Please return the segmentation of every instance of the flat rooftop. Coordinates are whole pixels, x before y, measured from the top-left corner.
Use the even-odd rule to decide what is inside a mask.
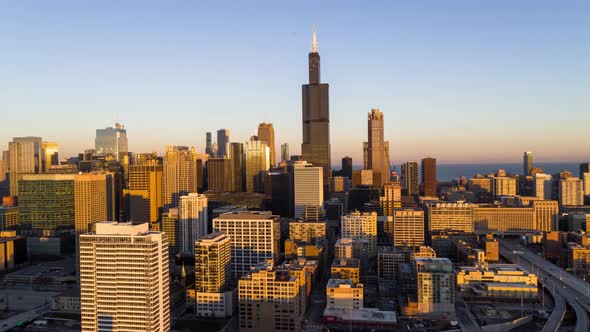
[[[242,219],[251,219],[258,220],[275,219],[279,217],[275,215],[272,215],[272,211],[235,211],[224,213],[214,219],[219,219],[223,220],[225,219],[229,220]]]
[[[336,317],[339,321],[343,321],[364,324],[362,323],[373,324],[382,324],[384,325],[389,324],[393,325],[397,323],[397,314],[393,311],[381,311],[375,308],[350,309],[336,308],[326,308],[323,315],[325,317]]]

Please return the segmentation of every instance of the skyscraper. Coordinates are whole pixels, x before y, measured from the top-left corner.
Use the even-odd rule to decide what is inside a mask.
[[[208,229],[207,225],[208,219],[208,213],[207,209],[208,203],[207,197],[203,194],[194,193],[190,193],[187,195],[180,197],[179,221],[179,225],[177,237],[177,241],[178,249],[182,252],[193,252],[194,248],[194,244],[196,240],[208,234]]]
[[[224,192],[232,191],[232,179],[231,160],[226,158],[209,158],[206,163],[207,171],[208,186],[208,190]]]
[[[121,123],[116,123],[114,128],[110,127],[96,130],[95,149],[97,154],[102,155],[113,155],[118,161],[123,154],[127,154],[128,150],[128,141],[125,128]]]
[[[341,161],[341,165],[343,174],[341,174],[345,177],[349,177],[347,178],[352,179],[352,158],[347,156],[345,157],[343,157]]]
[[[264,192],[263,182],[264,172],[270,168],[269,149],[266,143],[256,140],[250,140],[244,144],[245,156],[245,176],[246,192]]]
[[[214,231],[221,231],[228,235],[231,239],[232,257],[232,272],[235,278],[237,278],[248,273],[252,267],[262,262],[269,260],[276,262],[279,256],[280,225],[279,216],[273,215],[268,211],[261,212],[253,211],[246,212],[231,212],[222,214],[218,217],[213,219],[213,225]]]
[[[424,211],[421,209],[405,209],[403,210],[395,210],[393,213],[392,233],[393,237],[392,241],[394,246],[401,246],[405,245],[414,247],[423,245],[425,238],[425,224]]]
[[[294,163],[294,208],[295,218],[300,218],[302,217],[306,207],[314,207],[321,208],[324,200],[324,188],[322,172],[323,168],[321,167],[313,166],[304,161]]]
[[[211,132],[206,132],[206,142],[205,153],[209,155],[209,157],[213,157],[212,158],[216,157],[216,156],[212,154],[212,137]]]
[[[230,131],[227,129],[219,129],[217,132],[217,143],[218,147],[217,154],[217,158],[227,158],[227,150],[226,152],[227,146],[225,146],[229,143],[230,139]]]
[[[125,206],[127,220],[136,224],[149,222],[150,230],[155,230],[154,226],[159,222],[163,206],[163,166],[155,164],[151,165],[147,163],[144,165],[134,165],[130,166],[128,188],[124,189],[123,192],[126,202]]]
[[[163,178],[164,202],[164,209],[172,207],[177,207],[179,203],[179,197],[190,193],[197,192],[197,168],[196,155],[193,147],[189,150],[187,146],[167,146],[164,157]]]
[[[231,238],[222,232],[214,232],[203,237],[195,242],[195,275],[196,309],[197,317],[211,317],[222,318],[232,316],[232,309],[233,301],[232,297],[236,294],[228,289],[231,284]]]
[[[584,174],[586,173],[590,173],[590,163],[588,162],[584,162],[586,163],[581,163],[579,166],[579,176],[582,180]]]
[[[427,157],[427,158],[422,159],[422,165],[421,169],[422,175],[422,196],[433,197],[437,197],[437,186],[436,163],[436,158]]]
[[[244,147],[242,143],[233,142],[228,145],[229,147],[228,156],[230,160],[231,182],[231,191],[236,192],[244,192]]]
[[[48,172],[51,166],[59,164],[58,151],[58,144],[53,142],[43,142],[42,144],[43,156],[42,160],[43,166],[43,173]]]
[[[402,170],[403,186],[406,190],[408,196],[419,195],[419,189],[418,166],[418,162],[414,161],[409,161],[401,165]]]
[[[530,175],[531,170],[533,167],[533,153],[529,151],[528,152],[524,152],[523,157],[523,175],[526,176]]]
[[[170,327],[170,311],[168,252],[168,245],[166,234],[159,232],[150,232],[147,223],[136,225],[129,223],[101,222],[96,224],[96,232],[80,235],[80,275],[82,331],[140,331],[145,332],[168,331]]]
[[[288,143],[283,143],[281,146],[281,161],[286,161],[290,160],[290,156],[289,145]]]
[[[342,238],[346,238],[353,239],[353,251],[366,251],[360,255],[370,258],[376,257],[377,253],[377,213],[371,212],[361,213],[357,211],[341,217],[341,232]],[[363,259],[366,257],[360,257],[355,254],[355,258]]]
[[[559,203],[564,206],[581,206],[584,202],[584,198],[583,181],[578,178],[570,177],[565,179],[561,179],[559,183]]]
[[[52,236],[63,230],[74,229],[79,233],[87,232],[90,223],[112,219],[116,216],[115,211],[114,173],[98,172],[96,173],[70,174],[28,174],[22,175],[19,184],[20,191],[19,200],[19,217],[22,226],[40,234]]]
[[[270,167],[274,167],[276,164],[275,143],[274,134],[274,129],[272,123],[260,123],[258,127],[258,140],[265,143],[269,148],[269,156]]]
[[[366,164],[366,169],[372,169],[374,174],[377,172],[381,174],[381,183],[373,184],[380,188],[389,178],[390,165],[389,160],[389,151],[385,151],[389,149],[389,144],[385,145],[384,134],[384,126],[383,113],[378,109],[372,109],[370,113],[368,113],[368,142],[365,143],[366,149],[366,161],[363,163]]]
[[[10,194],[12,196],[19,196],[19,180],[23,174],[32,174],[41,173],[43,169],[42,160],[42,138],[38,137],[14,137],[12,142],[9,142],[9,172]]]
[[[329,86],[325,83],[320,83],[320,58],[318,50],[315,28],[314,26],[312,41],[312,48],[309,54],[309,84],[302,85],[302,118],[303,122],[302,159],[311,163],[315,166],[319,166],[324,168],[323,177],[326,185],[331,174],[330,130],[329,125]]]
[[[93,223],[108,220],[115,220],[115,177],[114,173],[104,172],[99,172],[95,173],[89,173],[75,174],[74,179],[75,205],[75,229],[78,234],[86,233],[90,231],[89,225]]]

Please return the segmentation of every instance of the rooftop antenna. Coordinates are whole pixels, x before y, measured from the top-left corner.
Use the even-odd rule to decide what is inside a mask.
[[[318,48],[316,32],[316,27],[314,23],[312,26],[312,47],[311,52],[314,53],[318,53]]]

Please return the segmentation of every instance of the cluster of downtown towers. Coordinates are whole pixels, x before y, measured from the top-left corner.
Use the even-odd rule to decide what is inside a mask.
[[[280,163],[276,162],[273,124],[260,123],[258,134],[245,143],[229,142],[229,130],[219,130],[216,148],[207,132],[206,153],[197,153],[194,148],[168,145],[162,157],[152,153],[131,154],[128,149],[126,128],[118,123],[114,128],[98,129],[94,148],[64,162],[58,161],[58,144],[44,141],[39,137],[15,137],[0,161],[0,188],[3,199],[0,230],[18,229],[21,235],[33,237],[61,237],[69,231],[81,235],[75,248],[80,255],[80,268],[82,299],[93,294],[84,282],[100,274],[89,270],[93,257],[98,256],[96,243],[108,243],[113,237],[126,235],[146,238],[141,241],[158,243],[158,250],[167,251],[162,243],[168,241],[171,252],[193,252],[195,240],[206,237],[213,241],[217,237],[207,235],[212,228],[207,222],[207,198],[198,192],[206,191],[222,201],[225,193],[233,193],[236,206],[247,200],[263,199],[266,208],[283,217],[312,218],[308,214],[320,215],[326,194],[336,186],[351,187],[343,181],[381,187],[396,175],[390,173],[389,142],[385,141],[383,114],[377,108],[368,113],[368,140],[363,145],[363,171],[353,171],[351,157],[342,158],[342,171],[332,172],[329,119],[329,85],[320,80],[320,59],[314,34],[312,50],[309,54],[309,83],[302,86],[302,143],[300,156],[290,156],[286,144],[281,145]],[[422,161],[422,187],[418,187],[418,162],[409,162],[402,165],[404,187],[409,195],[436,196],[436,159],[427,158]],[[159,308],[148,323],[156,330],[168,329],[170,316]],[[159,298],[168,298],[167,284],[170,277],[160,266],[155,287]],[[83,328],[100,324],[100,317],[95,318],[101,304],[97,299],[93,306],[94,318],[83,315]],[[173,220],[200,220],[198,225],[183,225],[181,229],[168,227]],[[95,225],[109,220],[131,221],[119,228],[113,223]],[[29,252],[54,251],[52,247],[42,247],[28,247]],[[16,210],[19,218],[9,218]],[[150,232],[168,235],[158,237]]]

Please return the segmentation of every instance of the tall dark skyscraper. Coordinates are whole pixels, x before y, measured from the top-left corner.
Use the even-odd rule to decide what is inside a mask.
[[[320,83],[320,57],[318,51],[316,35],[314,27],[312,39],[312,48],[309,54],[309,84],[302,85],[302,112],[303,128],[302,151],[302,159],[315,165],[323,167],[323,171],[324,183],[328,183],[327,179],[331,176],[331,161],[329,119],[329,85],[325,83]]]
[[[590,163],[586,162],[587,163],[581,163],[579,167],[579,176],[582,180],[583,178],[584,173],[590,173]]]
[[[523,155],[523,175],[526,176],[530,175],[531,170],[533,167],[533,153],[531,152],[525,152]]]
[[[226,144],[229,143],[230,137],[229,139],[230,133],[231,132],[227,129],[219,129],[217,132],[217,146],[218,144],[217,158],[227,158],[228,156],[226,149]]]
[[[428,157],[421,160],[421,164],[422,163],[421,167],[422,181],[422,195],[424,196],[435,197],[437,193],[437,186],[436,163],[436,159]]]
[[[352,179],[352,158],[347,156],[342,158],[342,175],[345,177],[349,177],[347,178]]]

